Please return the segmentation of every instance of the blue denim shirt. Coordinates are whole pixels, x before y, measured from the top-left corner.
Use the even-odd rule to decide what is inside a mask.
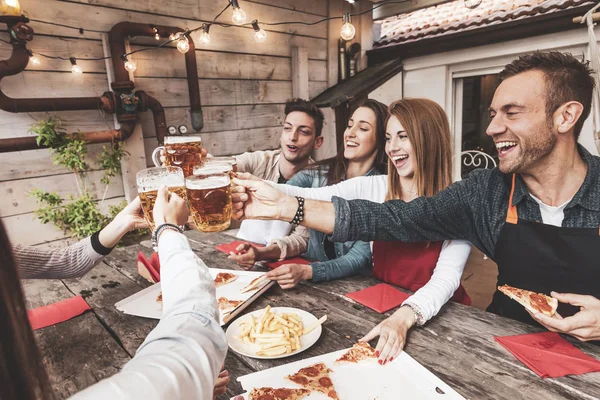
[[[313,270],[312,282],[318,282],[327,281],[357,274],[370,275],[372,267],[372,256],[369,242],[359,241],[349,241],[341,243],[334,243],[335,259],[329,259],[325,251],[324,242],[327,236],[326,234],[313,230],[309,230],[309,242],[307,250],[304,256],[313,262],[310,264]],[[320,168],[319,170],[313,169],[305,170],[298,173],[286,183],[290,185],[305,188],[316,188],[326,186],[326,180],[327,168]],[[364,176],[378,175],[380,174],[374,167]]]

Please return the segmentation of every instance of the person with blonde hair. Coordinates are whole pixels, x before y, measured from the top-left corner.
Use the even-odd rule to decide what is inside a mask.
[[[385,152],[388,158],[388,175],[354,178],[329,187],[310,189],[295,188],[288,185],[276,185],[277,189],[291,196],[299,196],[309,199],[329,201],[334,195],[345,199],[363,199],[380,203],[392,199],[408,202],[417,201],[418,196],[433,196],[451,184],[451,142],[449,126],[445,112],[438,104],[428,99],[410,98],[396,101],[390,105],[386,128]],[[416,324],[421,325],[437,314],[443,305],[450,299],[469,305],[471,300],[459,283],[471,248],[470,242],[455,241],[430,241],[414,243],[375,241],[373,245],[373,275],[384,282],[390,283],[414,292],[394,314],[376,326],[362,340],[367,341],[379,335],[380,339],[376,347],[380,363],[390,361],[398,355],[404,346],[408,330]],[[254,193],[244,211],[252,213],[252,204],[255,198],[263,204],[275,202],[282,194],[274,190],[268,191],[267,183],[252,181],[238,181]],[[247,198],[240,186],[235,195],[238,209]]]

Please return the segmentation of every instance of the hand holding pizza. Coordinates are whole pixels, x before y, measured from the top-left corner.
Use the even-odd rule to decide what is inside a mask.
[[[580,307],[580,311],[572,316],[564,318],[557,314],[552,317],[550,317],[540,313],[532,314],[533,318],[549,330],[555,332],[568,334],[582,341],[600,340],[600,299],[588,295],[568,294],[564,294],[552,292],[551,295],[560,302]]]
[[[391,316],[384,320],[376,326],[366,335],[359,342],[367,342],[378,336],[380,337],[376,347],[375,355],[379,357],[379,363],[383,365],[388,361],[391,361],[399,355],[404,347],[408,331],[416,322],[415,313],[408,307],[401,307]]]

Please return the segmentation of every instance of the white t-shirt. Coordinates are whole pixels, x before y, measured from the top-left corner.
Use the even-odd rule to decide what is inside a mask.
[[[562,222],[564,218],[564,210],[570,202],[572,198],[563,204],[558,206],[551,206],[547,205],[537,198],[530,193],[529,195],[539,204],[543,223],[549,225],[560,227],[562,226]]]

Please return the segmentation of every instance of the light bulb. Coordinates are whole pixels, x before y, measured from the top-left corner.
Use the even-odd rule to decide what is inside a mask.
[[[158,40],[156,41],[160,40],[160,36],[159,33],[156,33],[154,36],[155,40]]]
[[[169,40],[172,41],[176,39],[177,37],[177,35],[172,33],[169,36]]]
[[[355,27],[349,22],[347,22],[342,25],[340,32],[340,35],[343,39],[347,41],[352,40],[355,36]]]
[[[184,35],[178,40],[177,45],[177,50],[182,53],[184,54],[188,52],[190,48],[189,42],[187,36]]]
[[[482,2],[482,0],[464,0],[464,6],[470,9],[474,9],[478,7]]]
[[[246,23],[247,16],[246,14],[241,8],[237,7],[238,8],[234,8],[232,15],[232,21],[237,25],[242,25]]]
[[[40,59],[36,56],[32,55],[31,57],[30,55],[30,61],[32,65],[40,65],[41,63]]]
[[[82,74],[83,73],[82,69],[78,64],[77,66],[76,59],[73,57],[72,57],[69,59],[72,65],[71,70],[73,74],[78,75]]]
[[[137,68],[137,64],[133,61],[127,60],[124,65],[126,70],[130,72],[134,72]]]
[[[206,45],[210,44],[211,41],[210,34],[206,32],[202,31],[199,36],[199,41],[204,44]]]
[[[355,0],[347,0],[348,3],[353,4],[355,3]]]
[[[265,31],[261,28],[260,28],[258,24],[258,20],[254,19],[256,20],[252,21],[252,26],[255,32],[254,33],[254,37],[257,42],[261,43],[265,41],[267,37],[267,35]]]

